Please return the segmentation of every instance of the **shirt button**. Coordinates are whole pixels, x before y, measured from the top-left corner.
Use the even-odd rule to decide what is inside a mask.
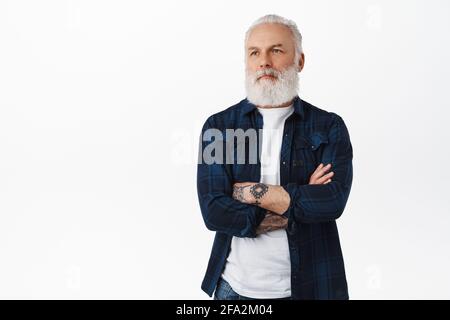
[[[287,164],[285,163],[287,162],[283,161],[283,165]]]

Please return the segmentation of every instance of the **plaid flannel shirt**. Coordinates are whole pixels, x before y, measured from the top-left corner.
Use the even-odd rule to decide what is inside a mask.
[[[289,193],[291,200],[289,208],[283,215],[288,218],[287,232],[291,262],[291,293],[293,299],[349,299],[345,270],[336,221],[342,215],[350,193],[353,174],[352,164],[353,152],[348,130],[342,118],[335,113],[326,111],[312,105],[296,96],[294,100],[294,113],[285,121],[280,159],[280,185]],[[199,158],[197,169],[197,192],[202,216],[207,228],[216,232],[209,261],[201,287],[203,291],[212,296],[229,254],[232,237],[256,237],[256,228],[264,218],[266,210],[254,205],[241,203],[231,197],[234,182],[260,182],[260,144],[259,146],[257,163],[250,163],[248,156],[249,145],[245,145],[246,161],[242,164],[227,164],[225,160],[220,163],[207,164]],[[226,143],[225,129],[263,129],[263,120],[255,105],[244,99],[238,103],[209,117],[203,126],[200,139],[199,157],[212,141],[202,138],[205,131],[214,127],[223,133],[224,151]],[[320,163],[332,165],[330,170],[334,172],[331,183],[323,184],[308,184],[311,175]]]

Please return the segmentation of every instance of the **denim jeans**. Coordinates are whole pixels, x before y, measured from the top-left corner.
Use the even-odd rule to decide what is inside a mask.
[[[240,295],[233,290],[230,285],[226,280],[221,277],[220,277],[218,281],[216,289],[214,295],[214,300],[260,300],[256,298],[252,298]],[[284,297],[286,298],[282,298],[270,299],[273,300],[291,300],[291,297]]]

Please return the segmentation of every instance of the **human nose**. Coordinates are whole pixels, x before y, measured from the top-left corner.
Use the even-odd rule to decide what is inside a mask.
[[[272,63],[270,59],[270,58],[267,53],[263,53],[261,54],[260,55],[260,59],[259,64],[260,68],[263,68],[272,67]]]

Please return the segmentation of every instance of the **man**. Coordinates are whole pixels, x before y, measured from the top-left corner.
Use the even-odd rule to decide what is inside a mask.
[[[343,213],[351,188],[353,172],[352,165],[353,153],[348,131],[342,118],[335,113],[318,108],[298,97],[298,74],[303,69],[305,58],[301,45],[302,37],[293,21],[274,15],[267,15],[257,20],[247,31],[245,41],[246,85],[247,98],[238,103],[209,117],[202,128],[200,155],[197,174],[197,189],[202,216],[208,229],[216,232],[211,255],[201,288],[210,296],[215,292],[214,299],[349,299],[348,289],[336,221]],[[227,134],[232,130],[246,134],[235,147],[235,137]],[[257,160],[252,162],[252,150],[258,149]],[[240,150],[246,150],[244,156],[235,153]],[[256,143],[252,133],[257,131]],[[218,146],[225,148],[225,155]]]

